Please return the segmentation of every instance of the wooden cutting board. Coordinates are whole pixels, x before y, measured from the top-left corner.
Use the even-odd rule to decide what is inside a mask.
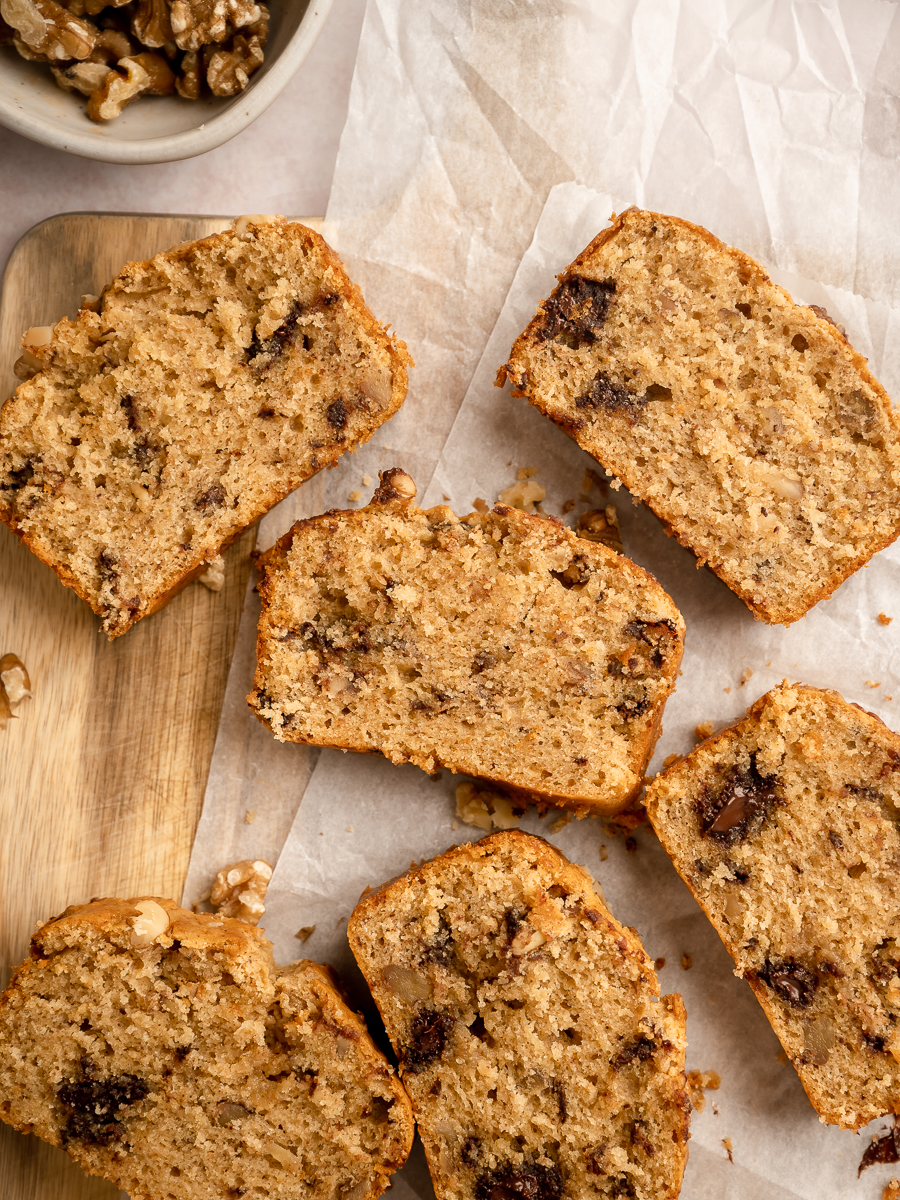
[[[247,579],[256,529],[248,530],[226,554],[226,583],[218,594],[192,584],[161,611],[111,643],[99,632],[99,618],[0,524],[0,653],[16,652],[30,672],[34,698],[23,702],[0,740],[0,986],[5,986],[10,969],[25,957],[34,924],[96,895],[181,895],[195,826],[199,815]],[[24,330],[76,313],[82,293],[98,293],[127,260],[143,259],[180,242],[218,232],[229,224],[228,218],[71,213],[38,224],[16,246],[7,265],[0,308],[0,402],[13,392],[17,383],[12,369]],[[105,1200],[122,1194],[109,1185],[86,1177],[62,1151],[0,1125],[0,1197],[4,1200]],[[302,218],[316,228],[321,220]]]

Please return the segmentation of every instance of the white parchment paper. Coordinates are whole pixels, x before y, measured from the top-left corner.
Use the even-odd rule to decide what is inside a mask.
[[[900,217],[896,161],[900,140],[900,19],[896,5],[877,0],[819,3],[809,0],[543,0],[538,4],[504,0],[369,0],[325,232],[353,270],[375,312],[389,313],[417,361],[407,405],[362,454],[328,478],[322,506],[344,505],[351,472],[401,464],[414,475],[427,504],[448,499],[461,512],[514,483],[519,467],[536,467],[548,512],[616,503],[627,553],[655,573],[685,613],[688,632],[682,679],[668,708],[657,757],[689,748],[698,721],[727,722],[783,677],[837,688],[896,727],[900,722],[899,624],[881,626],[879,611],[900,619],[900,555],[889,549],[790,630],[757,624],[742,603],[623,493],[582,486],[589,458],[538,413],[491,386],[497,367],[559,272],[604,224],[611,210],[633,202],[686,216],[760,258],[799,301],[825,304],[895,396],[900,390],[897,326],[900,303]],[[555,825],[530,814],[522,826],[542,832],[599,879],[615,915],[638,928],[651,955],[665,957],[661,985],[683,993],[689,1012],[689,1066],[720,1072],[722,1085],[695,1119],[685,1198],[878,1197],[890,1169],[874,1167],[857,1183],[856,1168],[867,1139],[820,1126],[748,986],[731,975],[731,960],[646,828],[638,831],[634,854],[594,820]],[[307,954],[351,971],[343,929],[360,891],[476,832],[454,826],[453,777],[430,778],[373,758],[323,751],[303,793],[310,760],[303,748],[255,742],[257,785],[239,779],[248,807],[281,806],[266,836],[294,821],[277,866],[264,923],[282,961]],[[219,808],[215,769],[230,739],[220,736],[204,816],[208,833],[231,820]],[[213,856],[220,839],[199,838],[190,870],[195,883],[223,864]],[[420,1156],[395,1178],[401,1196],[430,1194]],[[239,673],[253,660],[242,628]],[[311,924],[317,929],[304,945],[293,934]],[[234,695],[250,690],[250,674],[235,682]]]
[[[856,1183],[856,1170],[867,1139],[820,1125],[748,985],[733,977],[731,959],[648,829],[639,830],[633,854],[597,820],[572,821],[560,828],[556,811],[541,820],[532,812],[521,827],[541,833],[599,879],[614,915],[637,928],[650,955],[667,959],[660,973],[663,988],[682,992],[688,1009],[689,1067],[719,1072],[723,1084],[696,1117],[684,1197],[790,1195],[813,1198],[879,1195],[878,1168]],[[897,632],[877,621],[878,613],[900,615],[900,550],[892,547],[790,629],[761,625],[722,583],[665,534],[654,516],[619,490],[604,498],[617,504],[627,554],[656,574],[684,612],[688,632],[681,680],[666,710],[664,731],[653,763],[691,748],[694,728],[702,719],[724,725],[783,677],[837,689],[894,725],[900,723],[900,661]],[[361,1005],[366,997],[345,938],[346,919],[362,891],[479,832],[455,822],[454,788],[459,780],[446,772],[435,782],[413,767],[394,768],[387,761],[323,750],[273,876],[265,928],[283,958],[301,953],[329,961],[354,981]],[[461,513],[477,496],[493,501],[527,464],[547,491],[545,509],[559,513],[565,500],[578,497],[591,458],[526,403],[492,386],[497,367],[564,265],[604,226],[615,201],[578,184],[553,188],[422,502],[427,506],[447,498]],[[824,285],[775,273],[799,301],[825,304],[888,387],[900,385],[896,311]],[[568,519],[601,498],[595,485]],[[312,924],[316,930],[300,951],[296,931]],[[727,1160],[723,1138],[731,1139],[734,1165]],[[686,952],[694,965],[685,972],[678,966]],[[410,1186],[424,1197],[419,1174]]]

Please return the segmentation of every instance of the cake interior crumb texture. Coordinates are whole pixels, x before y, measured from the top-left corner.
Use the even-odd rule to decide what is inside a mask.
[[[828,1122],[852,1129],[900,1109],[900,736],[835,692],[785,684],[757,700],[745,719],[715,736],[657,777],[646,794],[647,811],[660,840],[757,995],[819,1115]]]
[[[235,229],[126,266],[94,306],[55,323],[51,340],[31,352],[39,372],[17,389],[0,414],[0,517],[102,617],[104,631],[115,637],[160,605],[290,490],[373,433],[403,403],[409,358],[373,317],[336,256],[315,232],[280,220],[257,224],[241,221]]]
[[[501,833],[451,851],[363,899],[347,925],[351,946],[378,1004],[400,1063],[439,1200],[587,1200],[597,1197],[668,1200],[678,1195],[687,1152],[688,1105],[684,1077],[685,1016],[679,995],[660,997],[656,975],[636,936],[616,922],[594,890],[589,876],[541,839],[517,832]]]
[[[762,621],[790,624],[900,533],[900,421],[886,393],[823,309],[798,306],[752,259],[686,221],[646,211],[627,210],[560,275],[560,284],[516,343],[501,374],[651,508],[677,537],[724,580]]]
[[[409,1102],[391,1067],[372,1043],[360,1019],[345,1006],[326,970],[308,961],[276,969],[267,939],[245,922],[189,913],[166,900],[103,900],[70,910],[36,932],[31,959],[21,966],[0,1001],[0,1120],[66,1149],[84,1170],[127,1190],[132,1200],[220,1200],[237,1197],[375,1200],[407,1157],[413,1130]],[[140,938],[141,909],[162,920]]]
[[[503,506],[461,519],[446,505],[423,511],[410,502],[416,488],[408,475],[394,468],[365,510],[328,513],[300,523],[262,558],[259,589],[262,600],[253,709],[280,739],[380,752],[396,763],[412,762],[430,773],[440,766],[499,782],[517,791],[584,811],[617,812],[636,793],[659,729],[663,706],[674,685],[683,645],[683,622],[677,609],[653,577],[610,549],[577,537],[559,523]],[[409,494],[399,495],[389,481],[401,475]]]

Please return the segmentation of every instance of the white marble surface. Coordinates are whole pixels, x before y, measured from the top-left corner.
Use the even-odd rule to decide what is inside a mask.
[[[295,215],[324,215],[341,136],[366,0],[336,0],[323,32],[295,79],[261,118],[226,145],[191,160],[147,166],[120,166],[94,162],[41,146],[0,127],[0,264],[4,264],[17,240],[36,222],[65,211],[171,212],[231,215],[243,212],[283,212]]]

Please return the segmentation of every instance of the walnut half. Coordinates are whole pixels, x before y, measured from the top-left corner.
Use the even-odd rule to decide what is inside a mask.
[[[238,918],[255,925],[265,913],[265,895],[273,873],[272,867],[263,860],[242,860],[218,871],[210,896],[210,902],[222,916]]]

